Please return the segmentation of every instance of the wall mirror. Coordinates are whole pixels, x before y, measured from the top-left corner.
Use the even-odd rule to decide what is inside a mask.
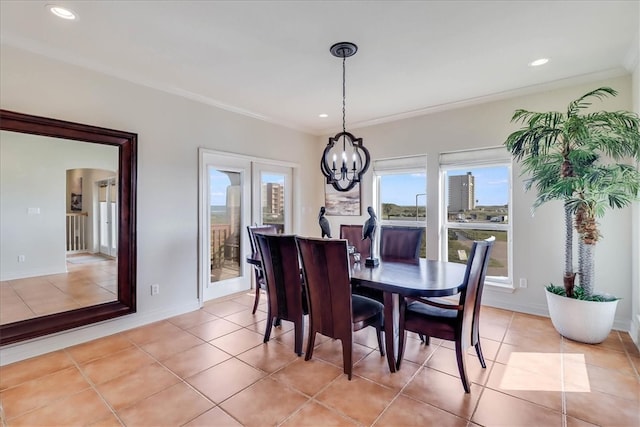
[[[0,211],[1,232],[0,275],[0,345],[5,345],[133,313],[136,309],[136,189],[137,135],[132,133],[35,116],[0,109],[0,160],[2,164]]]

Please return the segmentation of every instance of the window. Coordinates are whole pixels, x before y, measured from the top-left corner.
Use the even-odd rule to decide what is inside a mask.
[[[442,190],[441,202],[443,230],[441,259],[453,262],[466,263],[473,240],[485,239],[493,235],[496,239],[491,256],[487,274],[487,281],[500,286],[511,286],[513,282],[511,275],[511,238],[512,234],[511,215],[511,168],[510,157],[503,147],[441,154],[440,161]]]
[[[425,233],[422,240],[421,257],[426,257],[426,155],[401,158],[378,160],[374,162],[375,181],[377,185],[378,201],[376,211],[380,225],[409,225],[413,226],[420,225],[425,227]]]

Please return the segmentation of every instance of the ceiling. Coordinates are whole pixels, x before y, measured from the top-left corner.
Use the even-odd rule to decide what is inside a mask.
[[[348,129],[516,94],[551,83],[560,86],[565,79],[593,79],[629,73],[638,58],[640,9],[637,1],[254,1],[4,1],[0,2],[0,42],[226,109],[314,134],[334,133],[342,129],[342,60],[331,55],[328,48],[335,42],[350,41],[359,45],[358,54],[346,60],[346,117]],[[53,3],[70,8],[80,16],[76,21],[65,21],[52,15],[45,6]],[[551,60],[543,67],[530,67],[528,63],[542,56]]]

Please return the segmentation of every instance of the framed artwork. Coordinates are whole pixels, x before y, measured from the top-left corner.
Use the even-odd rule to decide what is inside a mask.
[[[82,177],[77,177],[72,183],[71,193],[70,200],[70,212],[78,212],[82,211]]]
[[[353,189],[347,192],[342,192],[338,191],[331,185],[325,183],[325,203],[326,215],[337,216],[361,216],[361,198],[360,183],[357,183]]]

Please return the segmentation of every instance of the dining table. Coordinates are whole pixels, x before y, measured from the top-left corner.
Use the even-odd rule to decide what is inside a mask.
[[[398,358],[399,334],[400,299],[406,297],[444,297],[458,294],[464,288],[466,265],[458,263],[423,259],[421,258],[415,262],[380,261],[379,265],[374,267],[367,267],[362,262],[351,262],[351,284],[376,289],[383,292],[385,341],[385,349],[389,368],[392,373],[401,368]]]

